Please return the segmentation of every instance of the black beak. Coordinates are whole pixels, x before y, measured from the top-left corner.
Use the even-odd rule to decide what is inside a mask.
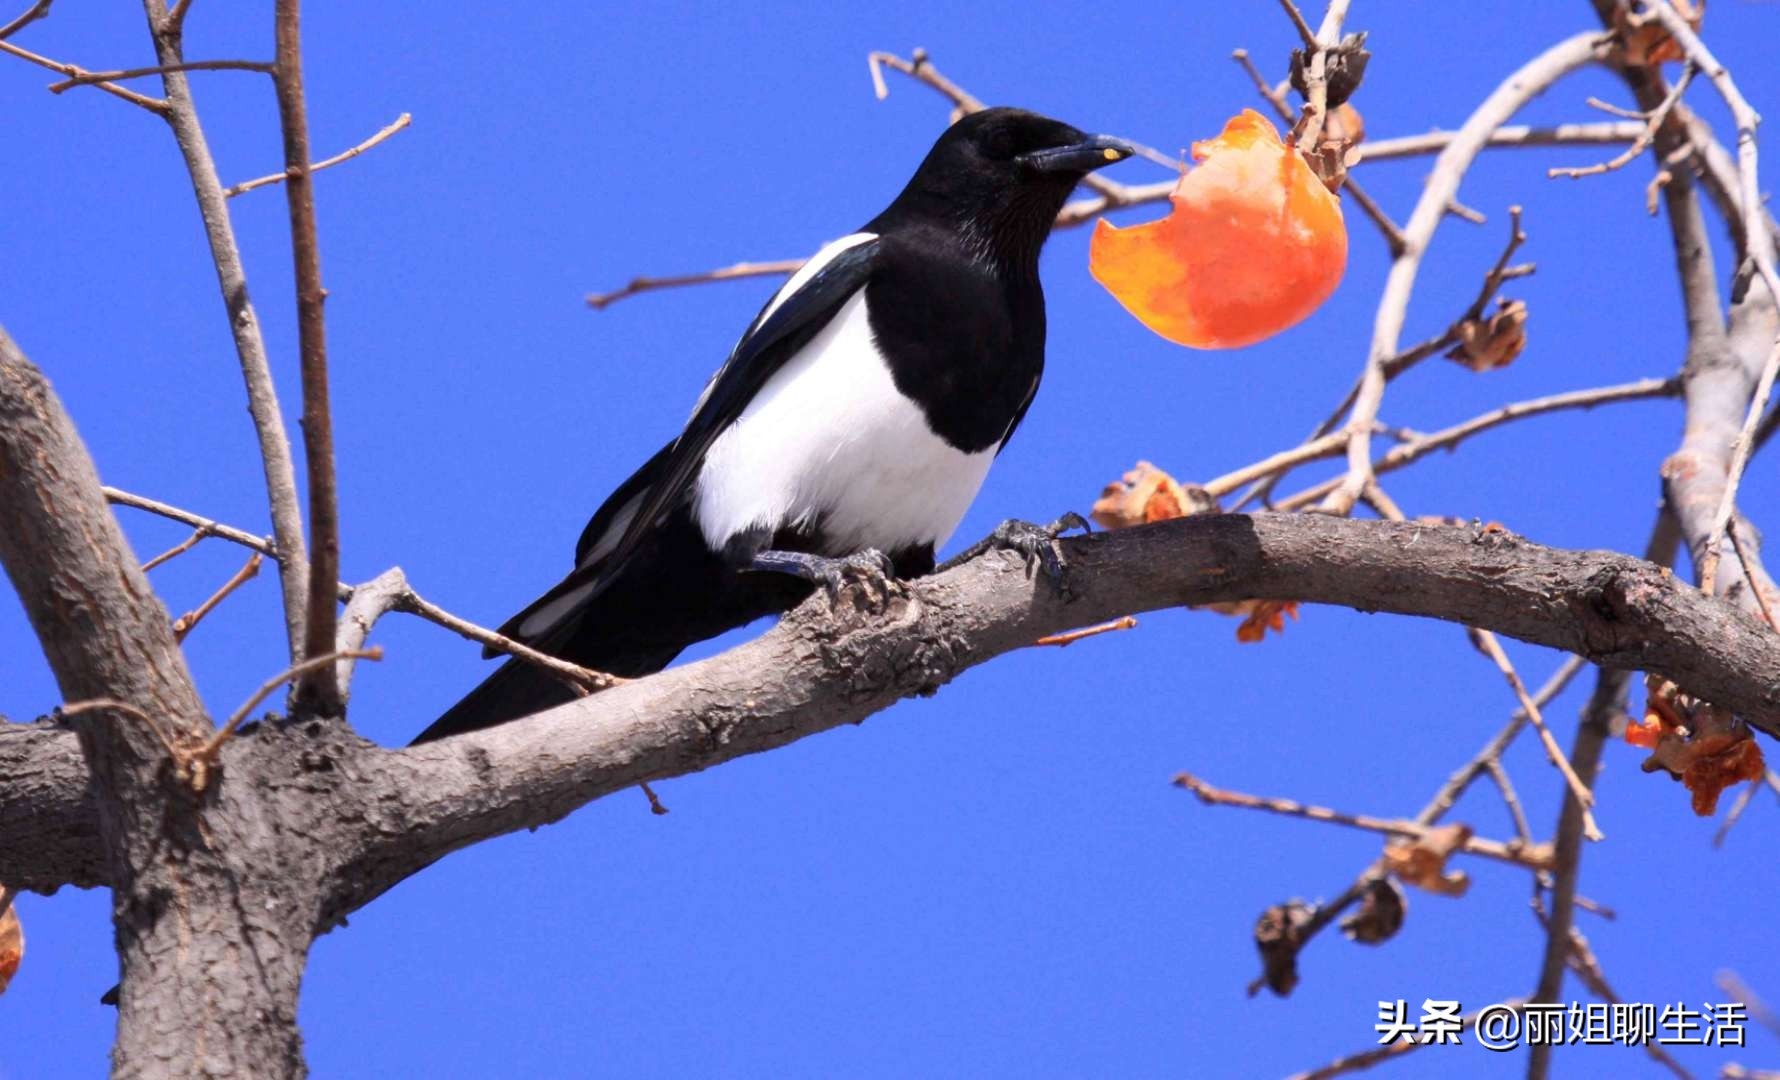
[[[1036,171],[1047,173],[1073,172],[1083,174],[1135,155],[1135,150],[1130,144],[1115,138],[1097,135],[1089,137],[1079,143],[1036,151],[1019,156],[1017,160]]]

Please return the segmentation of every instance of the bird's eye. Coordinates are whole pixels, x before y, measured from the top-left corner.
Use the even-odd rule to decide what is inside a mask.
[[[1014,140],[1010,132],[1003,130],[989,133],[984,144],[985,154],[995,160],[1006,160],[1012,158],[1015,154]]]

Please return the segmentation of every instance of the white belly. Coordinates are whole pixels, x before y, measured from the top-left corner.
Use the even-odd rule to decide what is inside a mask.
[[[979,489],[995,454],[993,448],[969,455],[950,446],[930,430],[919,407],[899,393],[872,340],[863,291],[848,301],[830,323],[761,389],[734,424],[711,445],[697,484],[694,513],[707,542],[719,549],[728,538],[746,529],[819,526],[832,555],[870,547],[885,551],[944,542],[956,528]]]

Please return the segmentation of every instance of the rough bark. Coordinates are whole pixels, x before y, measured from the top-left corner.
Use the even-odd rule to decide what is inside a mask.
[[[64,867],[71,882],[91,883],[100,868],[114,892],[114,925],[122,977],[114,1071],[119,1076],[186,1075],[218,1070],[281,1076],[301,1070],[294,1006],[312,918],[301,906],[306,876],[282,865],[266,798],[240,785],[199,797],[174,777],[167,744],[198,739],[210,728],[170,625],[104,499],[91,459],[46,381],[0,330],[0,549],[0,555],[67,702],[111,700],[128,706],[88,709],[70,717],[71,735],[37,726],[8,731],[1,757],[16,761],[27,785],[0,799],[0,835],[14,837],[53,827],[54,834],[0,859],[8,883],[44,887],[49,866]],[[56,782],[79,785],[81,793],[72,808],[47,795]],[[85,768],[75,769],[68,753],[76,741]],[[34,866],[22,856],[33,851],[49,860]]]
[[[989,555],[949,573],[914,584],[880,611],[849,591],[837,611],[815,600],[749,645],[489,731],[397,752],[372,748],[349,735],[306,734],[304,782],[318,809],[290,812],[319,834],[317,848],[331,854],[316,929],[326,927],[440,856],[489,836],[554,821],[594,798],[649,780],[692,772],[864,718],[904,697],[930,693],[961,672],[1050,632],[1128,612],[1243,598],[1295,599],[1456,621],[1576,653],[1609,667],[1660,671],[1693,692],[1736,709],[1771,734],[1780,730],[1780,639],[1726,602],[1708,599],[1653,564],[1617,553],[1553,550],[1501,532],[1459,527],[1268,514],[1201,517],[1066,541],[1076,599],[1066,603],[1010,556]],[[220,785],[263,784],[256,754],[227,765]],[[72,818],[87,796],[71,783],[57,797]]]

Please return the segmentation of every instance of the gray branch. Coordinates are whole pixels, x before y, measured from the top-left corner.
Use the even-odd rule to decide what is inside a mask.
[[[1066,604],[1007,557],[991,555],[911,587],[879,614],[845,601],[832,615],[823,600],[808,603],[759,640],[722,654],[485,732],[398,752],[378,752],[347,767],[366,800],[355,831],[330,846],[346,853],[323,913],[331,923],[437,857],[491,835],[552,822],[594,798],[647,781],[693,772],[865,718],[904,697],[929,694],[965,670],[1055,631],[1130,612],[1248,598],[1293,599],[1450,620],[1576,653],[1609,667],[1660,671],[1700,696],[1735,709],[1770,734],[1780,732],[1780,687],[1763,673],[1780,670],[1780,639],[1729,604],[1707,598],[1648,562],[1613,553],[1566,551],[1464,528],[1268,514],[1201,517],[1065,542],[1076,600]]]

